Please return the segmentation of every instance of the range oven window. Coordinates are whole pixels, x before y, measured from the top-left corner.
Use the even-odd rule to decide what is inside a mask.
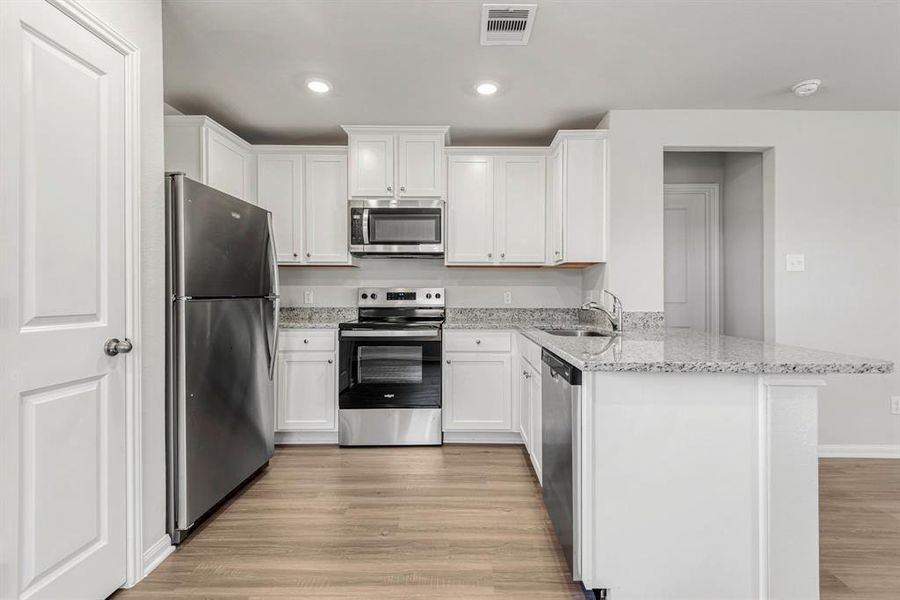
[[[343,409],[376,408],[439,408],[441,404],[441,343],[440,339],[364,338],[342,337],[340,341],[339,406]]]
[[[441,226],[440,211],[432,209],[374,209],[370,211],[369,222],[369,244],[436,244],[441,242]]]
[[[421,346],[387,346],[359,345],[357,349],[357,383],[362,384],[372,384],[395,383],[414,384],[423,382],[423,351]]]

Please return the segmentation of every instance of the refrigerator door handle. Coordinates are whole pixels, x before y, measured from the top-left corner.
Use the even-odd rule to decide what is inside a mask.
[[[272,223],[272,215],[268,212],[267,219],[268,241],[270,256],[271,280],[270,292],[269,297],[280,297],[280,289],[278,273],[277,251],[275,246],[274,231]]]
[[[277,297],[272,298],[274,315],[273,316],[273,330],[272,347],[269,356],[270,361],[269,366],[269,379],[274,381],[274,373],[278,348],[279,333],[280,325],[280,298],[276,296]]]
[[[275,244],[274,233],[272,222],[272,216],[270,212],[267,216],[268,242],[270,253],[271,277],[271,290],[267,298],[273,301],[273,328],[272,345],[269,355],[269,379],[273,380],[278,348],[280,321],[280,288],[277,261],[277,252]]]

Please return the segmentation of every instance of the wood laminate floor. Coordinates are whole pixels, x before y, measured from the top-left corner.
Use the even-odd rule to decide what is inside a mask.
[[[567,582],[566,567],[542,503],[540,490],[520,446],[447,446],[435,447],[383,448],[278,447],[267,471],[229,503],[140,584],[113,596],[117,600],[160,598],[287,599],[491,599],[496,598],[583,599],[576,586]]]
[[[268,470],[222,508],[137,587],[114,594],[115,600],[198,598],[247,599],[436,599],[471,600],[497,598],[584,599],[578,587],[567,582],[566,567],[541,502],[540,491],[520,446],[448,446],[428,448],[386,448],[278,447]],[[900,597],[900,461],[829,459],[820,460],[821,600],[895,600]]]

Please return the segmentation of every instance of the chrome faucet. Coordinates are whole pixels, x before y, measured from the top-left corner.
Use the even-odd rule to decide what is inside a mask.
[[[584,310],[596,310],[602,312],[609,320],[611,324],[613,332],[617,333],[621,333],[623,329],[623,307],[619,298],[614,294],[606,289],[602,291],[607,294],[612,298],[613,304],[613,310],[611,314],[601,303],[592,300],[584,303],[580,308]]]

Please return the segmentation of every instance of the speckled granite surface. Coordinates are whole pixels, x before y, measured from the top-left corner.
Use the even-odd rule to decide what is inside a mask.
[[[339,323],[356,319],[358,310],[354,307],[282,307],[280,314],[280,326],[285,329],[300,328],[312,328],[337,329]]]
[[[831,373],[864,374],[890,373],[894,370],[892,362],[791,346],[771,344],[748,339],[672,329],[625,332],[622,336],[585,338],[554,336],[533,327],[520,327],[524,335],[584,371],[724,373],[769,374],[827,374]]]
[[[578,309],[572,308],[447,308],[444,329],[511,329],[517,326],[527,326],[564,327],[576,325],[578,321]]]

